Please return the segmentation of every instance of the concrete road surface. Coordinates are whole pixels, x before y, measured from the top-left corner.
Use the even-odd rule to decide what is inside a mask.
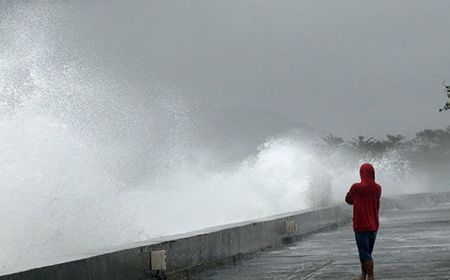
[[[450,204],[440,204],[436,208],[412,210],[393,210],[386,213],[380,218],[380,226],[374,251],[376,279],[391,280],[407,279],[412,280],[424,279],[429,280],[450,280]],[[333,230],[315,234],[289,246],[259,253],[243,260],[232,266],[218,267],[208,270],[196,275],[192,275],[192,279],[295,279],[318,279],[322,280],[351,279],[359,273],[359,262],[351,224]]]

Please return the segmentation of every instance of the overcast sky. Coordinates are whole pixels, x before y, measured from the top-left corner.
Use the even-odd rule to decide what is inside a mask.
[[[98,2],[86,17],[78,21],[102,27],[102,34],[95,35],[99,41],[104,41],[104,55],[105,60],[116,60],[119,70],[136,78],[161,79],[179,89],[181,94],[202,104],[216,106],[252,106],[278,111],[292,119],[347,138],[359,134],[378,136],[388,133],[401,133],[411,136],[418,130],[425,128],[438,128],[450,125],[450,113],[439,113],[438,109],[446,102],[441,80],[447,79],[450,84],[450,1],[444,0],[347,1],[327,0],[264,1],[260,0],[205,1],[125,1],[116,5],[108,1]]]

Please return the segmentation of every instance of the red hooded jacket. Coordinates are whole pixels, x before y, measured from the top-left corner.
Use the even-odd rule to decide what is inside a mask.
[[[366,163],[361,166],[360,170],[361,182],[353,184],[346,196],[345,200],[348,204],[353,205],[353,228],[355,232],[370,231],[377,231],[379,227],[379,214],[381,191],[381,186],[375,182],[375,171],[373,165]]]

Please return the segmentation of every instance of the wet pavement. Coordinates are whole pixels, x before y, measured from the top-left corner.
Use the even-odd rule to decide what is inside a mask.
[[[412,210],[393,210],[386,213],[380,218],[380,227],[373,255],[375,263],[375,272],[376,279],[395,280],[405,279],[450,280],[450,204],[440,204],[436,208]],[[285,247],[258,253],[233,265],[218,267],[191,276],[191,279],[201,280],[206,279],[319,279],[353,279],[359,271],[359,262],[351,225],[346,225],[336,229],[312,235]]]

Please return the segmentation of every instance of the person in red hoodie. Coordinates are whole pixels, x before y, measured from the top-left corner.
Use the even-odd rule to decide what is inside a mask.
[[[360,172],[361,182],[353,184],[346,196],[345,200],[348,204],[353,205],[353,228],[360,259],[362,272],[360,277],[356,280],[365,280],[367,275],[369,280],[374,279],[374,265],[372,257],[372,254],[378,229],[379,229],[379,215],[381,191],[381,187],[375,180],[375,171],[373,166],[368,163],[364,163],[360,168]]]

